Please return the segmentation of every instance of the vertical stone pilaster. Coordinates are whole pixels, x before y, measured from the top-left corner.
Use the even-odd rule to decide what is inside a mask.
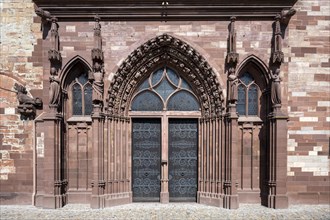
[[[35,198],[35,204],[37,207],[50,208],[54,209],[63,207],[67,202],[66,191],[67,181],[64,177],[62,170],[64,169],[64,162],[62,145],[63,141],[62,136],[62,127],[63,119],[61,114],[53,113],[48,113],[42,120],[35,122],[41,124],[36,127],[36,132],[40,133],[44,132],[45,137],[44,150],[43,154],[37,154],[37,166],[36,170],[37,174],[36,184],[37,188]]]
[[[224,196],[223,207],[230,209],[237,209],[239,206],[239,201],[237,191],[237,177],[238,155],[238,139],[237,135],[238,127],[238,116],[236,112],[236,107],[232,104],[227,105],[229,108],[225,118],[225,153],[224,151],[225,156],[224,173],[225,171],[224,177],[224,181],[223,185],[224,191]]]
[[[268,200],[267,206],[270,208],[288,208],[288,202],[286,182],[287,180],[287,121],[288,117],[284,115],[273,114],[269,117],[270,123],[270,138],[269,161],[269,169],[268,192]]]
[[[287,122],[288,118],[282,111],[281,86],[280,69],[281,65],[284,61],[284,54],[282,51],[282,42],[281,19],[283,23],[283,15],[277,15],[275,19],[274,38],[272,56],[270,67],[270,72],[272,80],[271,89],[271,93],[272,111],[269,116],[269,132],[270,142],[268,155],[269,171],[269,177],[267,185],[268,189],[268,193],[267,206],[271,208],[288,208],[288,202],[286,182],[287,176]]]
[[[226,62],[227,78],[227,112],[225,116],[225,129],[224,164],[224,180],[223,184],[224,192],[224,196],[223,207],[230,209],[237,209],[239,205],[237,190],[237,177],[238,155],[238,116],[236,111],[237,93],[237,87],[238,79],[236,75],[236,66],[240,55],[236,51],[236,36],[235,25],[236,17],[231,17],[230,20],[228,42],[228,50]]]
[[[101,105],[94,105],[92,117],[92,121],[93,143],[93,155],[92,159],[93,167],[93,172],[92,189],[91,204],[91,208],[105,208],[105,196],[104,198],[105,190],[104,169],[104,119],[105,119],[104,115],[101,111]]]

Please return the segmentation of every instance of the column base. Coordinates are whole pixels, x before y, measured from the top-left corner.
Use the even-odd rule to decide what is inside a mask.
[[[160,195],[160,203],[166,204],[169,203],[169,192],[161,192]]]
[[[35,206],[37,207],[49,209],[56,209],[61,208],[66,205],[67,201],[67,196],[65,195],[40,195],[40,194],[35,196]]]
[[[198,192],[197,195],[197,202],[201,204],[210,205],[208,206],[222,207],[223,205],[223,194],[211,193],[202,192]]]
[[[223,207],[229,209],[238,209],[239,207],[239,202],[238,195],[224,195],[223,203]]]
[[[105,199],[104,195],[92,195],[91,198],[91,203],[90,207],[93,209],[97,209],[104,208],[105,206]]]
[[[284,209],[288,208],[288,199],[287,195],[269,195],[268,198],[268,202],[267,207],[277,209]]]
[[[127,204],[132,203],[132,193],[130,192],[125,192],[121,193],[110,194],[102,195],[98,195],[100,196],[95,195],[91,197],[91,208],[96,209],[108,207],[112,207],[114,206]]]

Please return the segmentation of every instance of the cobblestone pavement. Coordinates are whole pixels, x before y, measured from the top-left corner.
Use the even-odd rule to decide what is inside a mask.
[[[125,205],[102,209],[91,209],[89,205],[73,204],[67,205],[60,209],[54,210],[37,208],[33,206],[19,206],[15,205],[11,206],[5,205],[0,207],[0,219],[26,219],[30,220],[39,219],[68,219],[72,220],[79,219],[85,220],[94,219],[115,219],[168,220],[182,220],[187,219],[192,220],[196,219],[203,220],[236,219],[252,220],[259,219],[278,219],[293,220],[297,219],[312,220],[323,220],[330,219],[330,205],[293,205],[288,209],[276,210],[253,204],[241,204],[239,209],[235,210],[229,210],[221,208],[207,206],[194,203],[172,203],[168,204],[148,203],[134,203]]]

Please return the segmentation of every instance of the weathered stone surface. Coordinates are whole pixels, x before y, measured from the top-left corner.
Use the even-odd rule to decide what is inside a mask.
[[[283,42],[284,62],[281,66],[282,90],[282,110],[289,115],[288,132],[288,180],[287,184],[291,203],[304,202],[315,196],[322,202],[321,193],[330,191],[323,185],[329,182],[329,167],[330,87],[329,30],[330,22],[329,5],[328,1],[300,0],[294,7],[297,11],[283,33],[284,37]],[[33,144],[37,143],[37,155],[43,157],[43,139],[41,135],[35,137],[33,131],[33,121],[21,121],[16,109],[18,102],[13,87],[16,82],[26,86],[30,94],[41,96],[47,109],[50,65],[46,54],[50,48],[50,34],[46,35],[40,31],[41,19],[35,15],[32,0],[8,0],[0,3],[1,12],[0,95],[0,175],[1,193],[16,192],[15,197],[21,193],[24,198],[33,192],[32,174],[33,170]],[[109,88],[111,79],[128,55],[142,44],[156,36],[168,33],[186,42],[199,52],[211,66],[216,74],[226,96],[225,90],[227,77],[224,66],[226,62],[228,27],[229,21],[199,21],[137,22],[122,21],[118,22],[101,21],[104,57],[105,81],[105,91]],[[237,52],[240,58],[237,69],[251,55],[257,56],[267,67],[270,61],[273,21],[248,21],[237,18],[236,24],[237,40]],[[63,74],[71,60],[78,55],[92,66],[90,55],[94,45],[93,33],[94,21],[88,22],[59,22],[60,50],[64,61],[59,75]],[[25,199],[19,200],[15,198],[11,202],[28,201]],[[310,192],[314,195],[309,197],[302,193]]]

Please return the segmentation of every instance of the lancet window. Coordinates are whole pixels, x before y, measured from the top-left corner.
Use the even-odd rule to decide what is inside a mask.
[[[259,115],[259,102],[260,90],[253,77],[249,72],[245,72],[240,78],[239,76],[238,93],[237,110],[239,115],[242,116],[255,116]]]
[[[90,115],[92,112],[92,86],[90,82],[88,80],[87,73],[83,73],[74,79],[74,80],[71,87],[72,95],[72,115],[76,116],[85,115]]]

